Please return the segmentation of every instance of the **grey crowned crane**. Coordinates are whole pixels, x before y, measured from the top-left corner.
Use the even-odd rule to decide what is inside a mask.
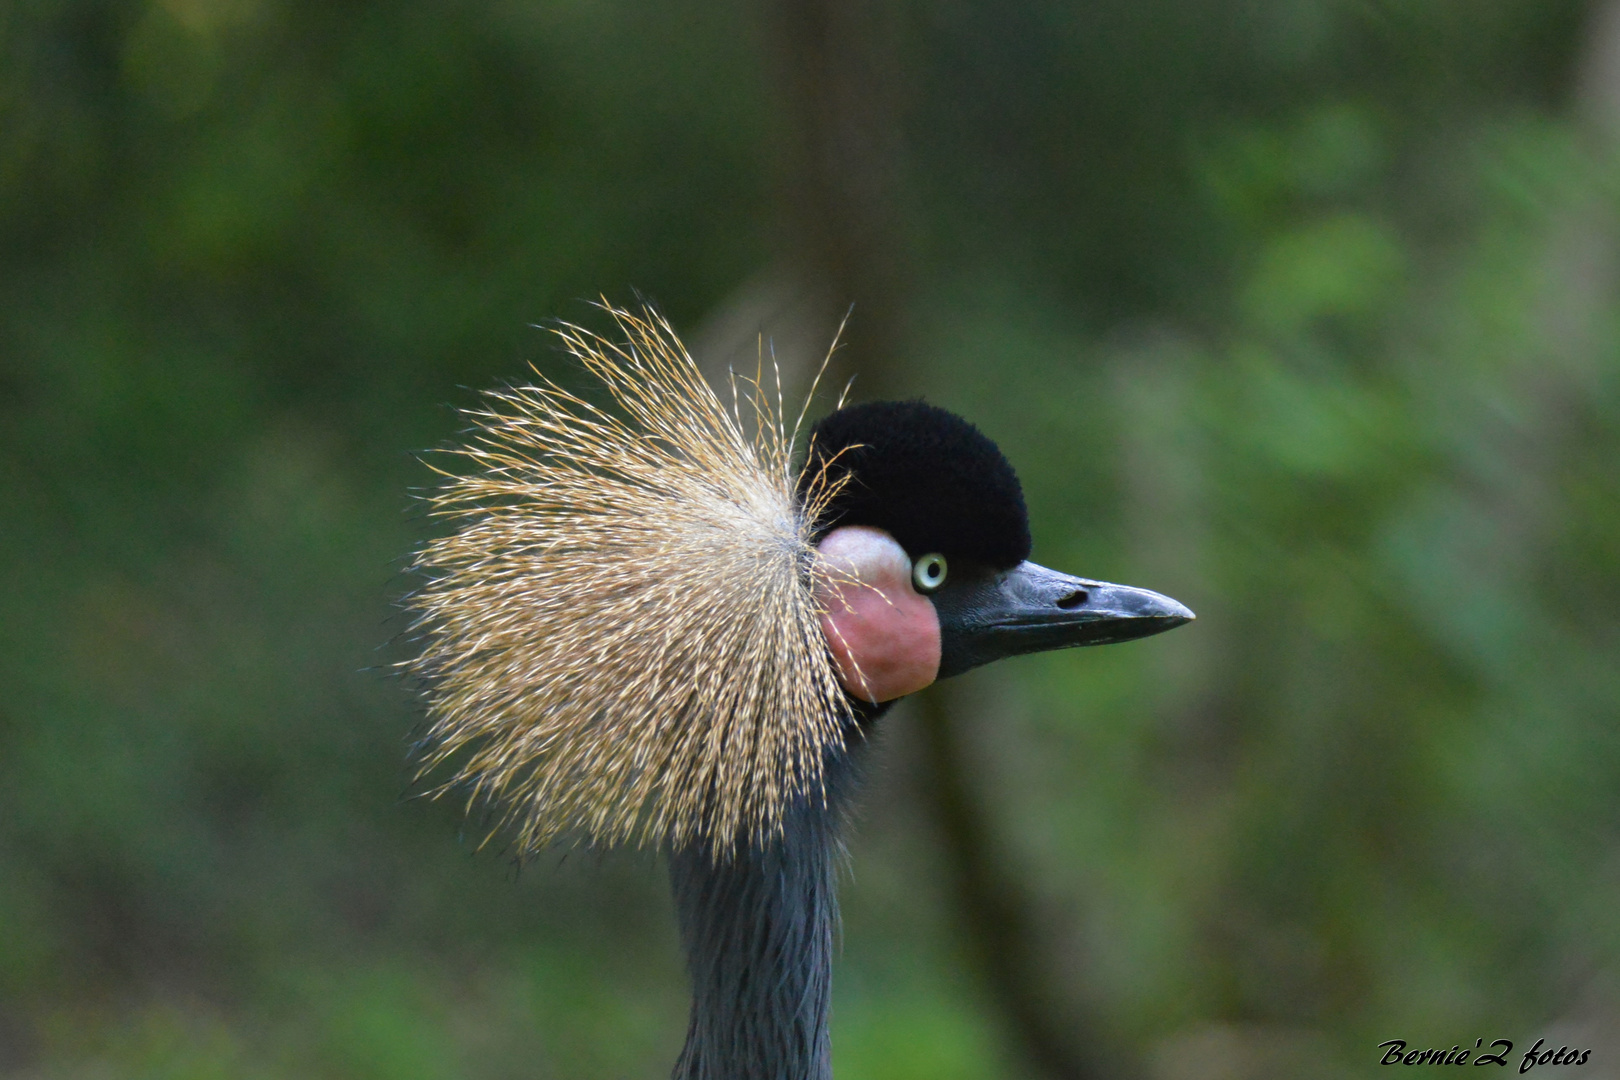
[[[868,731],[897,699],[951,675],[1015,654],[1144,638],[1194,618],[1182,604],[1150,591],[1068,576],[1029,562],[1031,539],[1020,484],[999,448],[964,419],[916,400],[841,407],[810,428],[803,466],[793,464],[796,434],[758,380],[724,407],[661,317],[609,308],[624,337],[616,343],[564,323],[557,331],[569,351],[608,388],[617,408],[604,411],[550,383],[491,392],[447,481],[429,500],[456,528],[422,549],[413,566],[426,580],[412,601],[425,647],[409,666],[425,683],[430,723],[423,768],[454,771],[442,788],[494,807],[525,853],[561,840],[652,845],[666,852],[693,995],[687,1039],[674,1070],[675,1080],[830,1080],[830,995],[840,829],[859,780]]]

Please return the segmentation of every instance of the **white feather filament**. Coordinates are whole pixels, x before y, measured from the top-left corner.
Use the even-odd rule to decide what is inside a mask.
[[[812,522],[833,493],[818,475],[804,506],[796,496],[792,452],[797,429],[784,426],[779,386],[773,408],[756,376],[746,397],[755,436],[746,435],[742,408],[724,409],[665,320],[650,309],[638,315],[603,304],[625,338],[618,344],[566,323],[555,329],[568,351],[607,387],[621,416],[597,408],[549,382],[488,393],[468,444],[452,452],[470,465],[428,498],[434,514],[457,522],[456,532],[426,545],[412,565],[428,579],[411,601],[426,646],[406,667],[425,679],[430,727],[424,743],[424,773],[452,761],[455,774],[439,788],[494,807],[526,853],[569,834],[605,844],[710,845],[716,852],[776,831],[790,799],[823,797],[823,758],[841,748],[849,709],[823,636],[813,584]]]

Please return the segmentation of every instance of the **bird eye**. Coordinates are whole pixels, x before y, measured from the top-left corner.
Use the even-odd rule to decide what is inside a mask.
[[[933,553],[920,557],[913,565],[913,580],[919,591],[927,593],[938,589],[945,581],[947,574],[947,563],[943,554]]]

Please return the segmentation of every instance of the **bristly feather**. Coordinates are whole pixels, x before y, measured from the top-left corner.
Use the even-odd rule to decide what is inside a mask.
[[[549,382],[488,393],[468,444],[452,451],[472,468],[440,471],[447,483],[428,498],[434,514],[458,522],[455,533],[426,545],[412,564],[427,580],[412,600],[425,649],[405,667],[425,680],[430,724],[423,757],[424,774],[450,761],[455,775],[437,789],[493,805],[525,853],[568,835],[596,842],[708,847],[718,853],[779,831],[784,809],[798,795],[824,799],[824,759],[842,749],[849,708],[822,634],[814,584],[813,525],[837,486],[822,482],[796,494],[792,431],[784,426],[779,384],[773,408],[757,377],[729,411],[718,401],[667,322],[650,308],[636,314],[603,304],[625,339],[615,343],[568,323],[555,328],[566,349],[607,387],[621,415],[599,409]]]

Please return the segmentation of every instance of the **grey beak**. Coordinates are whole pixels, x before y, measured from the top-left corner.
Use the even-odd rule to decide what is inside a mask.
[[[1069,576],[1026,561],[1013,569],[967,584],[943,588],[932,597],[940,620],[942,653],[938,678],[944,678],[1005,657],[1046,650],[1120,642],[1157,634],[1195,619],[1194,613],[1179,602],[1153,591]]]

